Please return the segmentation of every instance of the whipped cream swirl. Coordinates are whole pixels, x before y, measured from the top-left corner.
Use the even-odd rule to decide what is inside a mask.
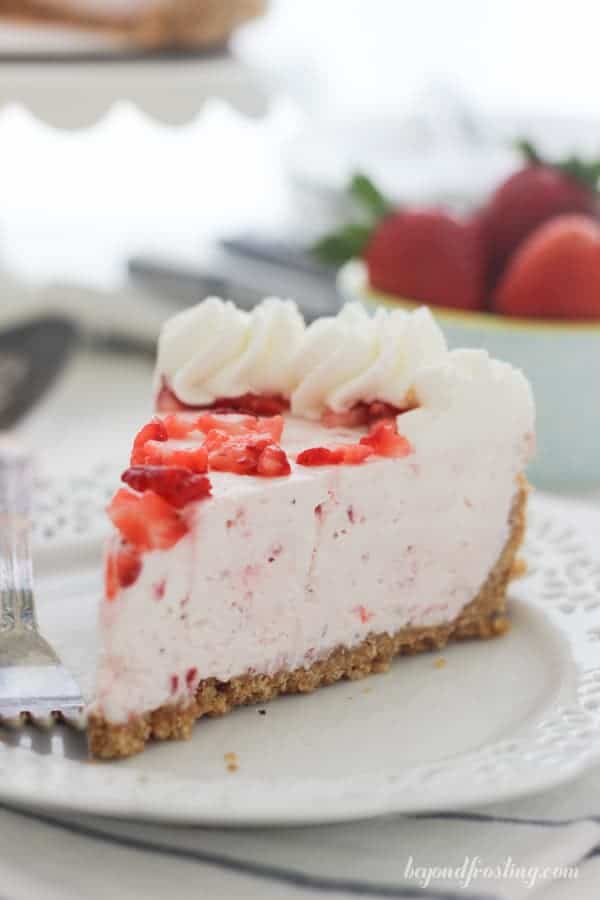
[[[167,321],[159,339],[157,375],[166,377],[173,391],[182,402],[196,406],[209,405],[219,398],[237,397],[247,393],[289,395],[293,387],[294,377],[291,363],[302,343],[306,327],[295,303],[268,297],[250,313],[239,310],[232,302],[210,297],[201,303],[182,312]]]
[[[444,336],[426,307],[409,312],[381,308],[371,317],[359,303],[347,304],[336,316],[319,318],[307,327],[294,302],[269,297],[249,313],[237,309],[233,303],[212,297],[174,316],[164,325],[159,342],[156,387],[165,378],[178,399],[192,406],[207,406],[219,399],[237,397],[247,393],[280,395],[289,400],[292,414],[306,419],[319,420],[326,410],[341,414],[361,402],[382,401],[402,409],[416,405],[433,416],[450,407],[464,411],[463,432],[483,417],[501,428],[507,425],[506,418],[517,417],[525,429],[533,426],[533,401],[530,388],[522,373],[489,357],[485,351],[465,350],[448,351]]]
[[[531,386],[521,371],[506,363],[493,359],[485,350],[457,349],[448,353],[445,358],[434,365],[423,368],[415,377],[414,392],[421,410],[439,418],[439,414],[448,410],[452,410],[455,427],[455,437],[467,438],[485,422],[488,434],[500,436],[514,432],[520,434],[533,432],[535,416],[535,406]]]
[[[409,394],[418,370],[441,359],[447,352],[445,339],[428,309],[423,307],[410,314],[402,310],[387,311],[381,307],[372,318],[358,303],[347,304],[336,317],[319,319],[307,328],[305,338],[295,363],[297,385],[291,397],[292,413],[308,418],[318,418],[325,408],[338,412],[346,411],[359,402],[384,401],[402,409],[409,401]]]

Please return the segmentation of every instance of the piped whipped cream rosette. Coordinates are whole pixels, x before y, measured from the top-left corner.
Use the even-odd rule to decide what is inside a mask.
[[[164,384],[182,406],[202,408],[245,395],[280,397],[293,415],[317,421],[329,412],[343,414],[363,404],[382,403],[400,412],[418,405],[435,408],[444,403],[461,403],[488,416],[492,409],[497,423],[502,417],[501,397],[512,396],[527,416],[532,410],[531,389],[521,373],[509,366],[490,359],[485,351],[449,351],[443,333],[426,306],[411,312],[381,308],[371,317],[359,303],[347,304],[335,317],[323,317],[306,326],[294,302],[268,297],[250,313],[239,310],[232,303],[212,297],[172,318],[165,326],[159,342],[156,382],[157,393]]]

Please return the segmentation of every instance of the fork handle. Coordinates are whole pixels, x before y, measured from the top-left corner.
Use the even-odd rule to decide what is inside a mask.
[[[30,453],[12,438],[0,437],[0,632],[20,630],[35,631],[37,627],[33,591],[33,573],[30,544],[30,508],[32,469],[32,461]]]

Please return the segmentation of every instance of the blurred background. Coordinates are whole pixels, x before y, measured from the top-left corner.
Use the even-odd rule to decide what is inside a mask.
[[[496,146],[492,158],[482,152],[475,173],[455,158],[442,159],[444,151],[457,152],[470,142],[487,141],[496,131],[512,137],[512,119],[541,131],[552,147],[585,144],[599,150],[596,63],[600,10],[593,0],[572,0],[567,17],[563,3],[509,0],[458,0],[450,5],[433,0],[413,4],[407,0],[303,0],[271,0],[268,13],[232,38],[233,51],[257,71],[256,90],[268,98],[265,114],[250,120],[225,98],[209,100],[190,122],[178,127],[165,126],[128,102],[126,83],[123,97],[93,125],[76,130],[56,130],[19,105],[7,104],[1,114],[0,222],[2,258],[6,267],[30,278],[81,276],[104,283],[123,272],[130,254],[154,250],[196,260],[206,242],[245,228],[306,229],[306,217],[297,215],[295,188],[304,183],[309,191],[341,187],[356,163],[381,176],[383,183],[417,200],[464,191],[468,198],[484,191],[509,164],[506,147]],[[435,158],[433,166],[416,166],[424,152]],[[59,98],[47,97],[54,108]]]
[[[22,426],[31,439],[44,439],[56,464],[80,444],[61,413],[95,391],[95,406],[114,405],[114,434],[129,432],[133,408],[150,402],[148,372],[159,323],[180,306],[217,291],[249,305],[266,292],[298,297],[309,316],[334,311],[341,300],[333,271],[325,271],[301,252],[325,231],[345,221],[352,212],[344,189],[355,170],[367,172],[396,204],[441,204],[460,214],[476,208],[520,164],[513,140],[525,135],[553,158],[576,150],[589,157],[600,153],[600,116],[597,98],[597,39],[600,9],[592,0],[572,0],[568,8],[554,0],[457,0],[449,5],[436,0],[328,0],[271,0],[264,14],[240,28],[218,50],[140,53],[89,45],[68,33],[41,38],[36,25],[8,22],[0,28],[0,274],[5,319],[14,320],[22,310],[58,309],[82,323],[86,334],[116,339],[95,345],[93,359],[77,357],[49,400],[53,414],[33,410]],[[600,415],[597,408],[584,412],[589,453],[583,459],[569,459],[569,444],[548,436],[547,468],[539,482],[552,486],[600,484]],[[547,420],[566,405],[538,368],[559,363],[563,376],[580,350],[575,338],[562,358],[565,343],[547,345],[533,376],[556,405],[544,411]],[[468,333],[452,334],[452,340],[487,345],[487,334],[480,323]],[[586,353],[600,357],[600,332],[583,326]],[[500,349],[520,365],[528,359],[522,338],[516,351],[508,338]],[[583,389],[579,370],[567,396]]]

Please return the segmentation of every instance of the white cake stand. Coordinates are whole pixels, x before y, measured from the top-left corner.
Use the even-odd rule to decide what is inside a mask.
[[[16,27],[0,23],[0,113],[8,104],[20,104],[37,118],[54,127],[68,130],[89,128],[98,122],[116,103],[123,102],[136,106],[153,119],[170,126],[182,126],[194,120],[208,100],[220,99],[244,115],[256,117],[267,113],[269,92],[257,72],[224,50],[210,53],[134,54],[132,49],[93,35],[39,28]],[[18,293],[19,283],[10,278],[11,295]],[[0,262],[0,284],[7,279]]]
[[[0,56],[0,107],[8,103],[20,103],[29,109],[35,116],[56,127],[71,129],[87,127],[97,122],[116,101],[129,101],[154,118],[168,125],[182,125],[194,118],[208,99],[221,98],[243,114],[254,116],[264,115],[267,108],[267,92],[258,75],[228,53],[210,55],[182,55],[139,57],[92,56],[50,57]]]

